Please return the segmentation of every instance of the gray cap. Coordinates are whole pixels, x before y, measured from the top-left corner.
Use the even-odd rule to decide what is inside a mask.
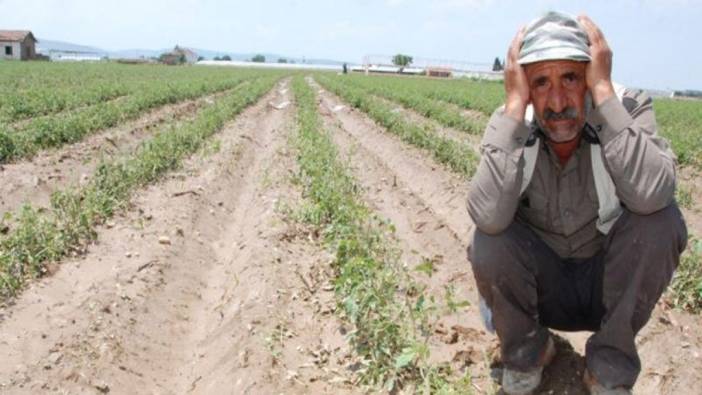
[[[572,16],[564,13],[552,11],[533,21],[527,27],[518,58],[518,64],[525,64],[549,60],[559,60],[590,61],[589,39],[587,34],[580,23]]]

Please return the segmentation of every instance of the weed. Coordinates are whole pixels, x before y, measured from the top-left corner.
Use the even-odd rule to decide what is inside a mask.
[[[470,302],[466,300],[460,301],[456,300],[455,291],[455,287],[450,284],[444,286],[444,291],[445,291],[444,295],[446,306],[447,311],[450,313],[456,313],[459,309],[464,308],[470,306]]]
[[[673,278],[669,291],[669,299],[673,305],[692,313],[698,313],[702,312],[702,241],[692,236],[688,242],[688,246],[686,252],[682,255],[680,263]]]
[[[676,187],[675,194],[675,199],[679,206],[688,209],[693,209],[694,201],[692,195],[692,188],[687,184],[683,182],[679,182]]]

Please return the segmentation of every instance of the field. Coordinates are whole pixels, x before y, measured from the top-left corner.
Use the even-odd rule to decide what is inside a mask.
[[[495,393],[500,389],[490,376],[497,343],[484,329],[478,312],[476,288],[465,253],[472,225],[465,208],[468,183],[479,162],[478,143],[491,113],[503,100],[503,85],[493,82],[272,71],[208,67],[180,67],[95,64],[5,63],[0,65],[0,351],[0,393],[407,393],[474,394]],[[644,366],[635,391],[641,394],[677,394],[702,385],[702,300],[700,176],[702,169],[702,101],[654,100],[660,133],[669,139],[679,160],[678,201],[685,213],[690,232],[689,246],[673,283],[637,340]],[[581,381],[586,333],[558,333],[558,357],[547,370],[543,393],[585,394]]]

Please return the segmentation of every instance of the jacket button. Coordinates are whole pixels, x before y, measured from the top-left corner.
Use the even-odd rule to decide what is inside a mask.
[[[517,136],[516,141],[521,144],[522,142],[523,144],[523,138],[519,137],[518,138]]]
[[[602,130],[602,125],[597,125],[596,129],[598,133],[599,132]]]

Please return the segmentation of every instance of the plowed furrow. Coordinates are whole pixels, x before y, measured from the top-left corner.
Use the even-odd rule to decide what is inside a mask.
[[[0,171],[3,181],[0,185],[0,213],[15,211],[23,204],[27,203],[36,206],[47,206],[52,193],[58,189],[77,185],[88,179],[101,160],[115,157],[130,152],[151,136],[153,131],[164,124],[173,123],[191,118],[202,108],[230,91],[228,91],[173,105],[164,106],[153,111],[135,121],[91,135],[79,142],[54,150],[50,150],[29,160],[0,165]]]
[[[20,295],[13,306],[0,310],[4,317],[0,325],[0,389],[15,393],[35,393],[49,390],[72,393],[110,392],[115,393],[315,393],[344,392],[343,356],[348,351],[333,314],[333,294],[325,290],[329,257],[286,220],[280,206],[285,202],[291,205],[298,194],[288,180],[295,161],[286,145],[292,122],[292,105],[278,111],[268,104],[290,100],[284,85],[245,112],[217,135],[220,149],[215,153],[190,159],[182,171],[159,184],[147,188],[134,199],[132,209],[99,236],[102,243],[93,247],[84,258],[62,264],[59,271],[35,284]]]

